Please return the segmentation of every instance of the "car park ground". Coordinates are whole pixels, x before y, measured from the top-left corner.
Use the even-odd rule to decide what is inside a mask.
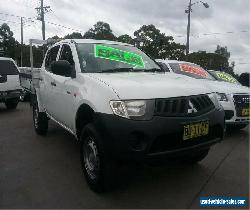
[[[50,122],[49,132],[46,137],[37,136],[34,131],[32,121],[32,113],[28,103],[19,103],[17,110],[7,111],[4,106],[0,104],[0,208],[116,208],[199,208],[199,196],[206,196],[249,196],[249,129],[227,133],[223,142],[212,147],[208,156],[198,164],[191,166],[179,164],[168,164],[163,167],[150,167],[146,165],[133,165],[121,167],[118,173],[117,187],[114,191],[104,194],[96,194],[89,189],[81,171],[79,156],[79,146],[73,136],[58,126]]]

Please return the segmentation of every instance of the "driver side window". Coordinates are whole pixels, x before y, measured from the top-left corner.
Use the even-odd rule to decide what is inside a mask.
[[[74,64],[74,62],[72,52],[69,45],[64,44],[62,47],[62,50],[61,51],[59,60],[65,60],[69,62],[72,67]]]

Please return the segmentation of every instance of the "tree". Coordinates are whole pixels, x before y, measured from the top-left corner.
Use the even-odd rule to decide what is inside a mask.
[[[198,51],[200,52],[195,52],[187,55],[185,59],[185,60],[199,65],[204,68],[209,70],[209,69],[213,70],[222,71],[228,72],[229,64],[227,58],[224,57],[224,56],[214,53],[208,53],[205,51]]]
[[[127,34],[126,34],[119,36],[117,39],[117,41],[130,44],[134,45],[135,42],[132,37]]]
[[[74,33],[69,34],[64,37],[66,39],[83,39],[83,37],[81,33],[77,32],[72,32]]]
[[[134,35],[138,41],[138,47],[142,49],[142,50],[153,58],[158,58],[167,59],[165,58],[174,59],[181,59],[185,56],[184,55],[185,46],[178,44],[173,41],[174,40],[172,36],[167,36],[158,29],[153,25],[149,25],[143,25],[141,28],[134,32]]]
[[[216,48],[215,53],[221,55],[226,58],[227,58],[227,61],[230,57],[230,51],[229,53],[226,46],[224,47],[223,47],[219,45],[217,45],[217,50]]]
[[[13,36],[13,32],[11,31],[9,26],[5,23],[3,23],[0,27],[0,37],[1,47],[3,50],[3,56],[10,57],[14,59],[17,56],[18,52],[16,51],[16,47],[17,47],[19,43],[17,42]],[[20,52],[19,53],[20,55]]]
[[[93,28],[89,29],[84,35],[83,38],[89,39],[106,40],[111,40],[113,41],[117,39],[113,33],[111,29],[109,24],[101,21],[100,21],[96,23]]]
[[[239,82],[244,86],[250,87],[250,74],[246,72],[244,73],[242,73],[239,78]]]

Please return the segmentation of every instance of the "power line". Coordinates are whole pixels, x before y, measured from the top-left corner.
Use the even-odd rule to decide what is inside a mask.
[[[0,12],[1,15],[10,16],[18,18],[21,18],[22,17],[26,19],[34,19],[34,16],[33,18],[31,17],[26,17],[12,14],[6,13],[4,13]]]
[[[191,37],[196,38],[201,38],[201,36],[221,35],[227,35],[241,33],[250,33],[250,30],[238,30],[240,31],[236,31],[218,32],[201,33],[199,34],[190,34]],[[63,28],[73,31],[82,33],[86,33],[85,32],[79,29],[74,28],[70,27],[60,24],[52,22],[44,21],[45,22],[48,24]],[[0,14],[4,15],[9,16],[20,18],[22,17],[22,16],[6,13],[4,13],[0,12]],[[170,35],[177,38],[184,38],[187,36],[183,35]],[[36,18],[32,17],[24,17],[22,18],[26,19],[30,21],[30,20],[34,20]],[[1,20],[3,21],[17,23],[15,22],[10,20],[6,20],[0,19]],[[218,39],[217,36],[216,38]]]
[[[60,27],[71,30],[78,32],[80,32],[84,33],[82,30],[76,29],[69,27],[59,24],[51,22],[45,21],[46,23]]]

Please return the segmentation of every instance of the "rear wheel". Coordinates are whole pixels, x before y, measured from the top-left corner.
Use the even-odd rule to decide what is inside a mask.
[[[38,135],[46,135],[48,130],[48,119],[46,113],[42,112],[39,112],[39,109],[37,103],[34,103],[33,106],[33,122],[35,130]]]
[[[182,158],[182,162],[189,164],[194,164],[201,161],[202,160],[208,155],[210,148],[206,149],[201,151],[186,155]]]
[[[101,138],[98,132],[95,128],[93,124],[87,124],[83,130],[81,136],[81,148],[80,153],[82,169],[88,184],[92,190],[99,193],[110,190],[113,186],[115,175],[115,171],[116,167],[114,161],[109,157],[107,153],[104,149]]]
[[[9,100],[5,102],[5,104],[8,110],[9,109],[16,109],[16,108],[18,104],[18,100]]]

